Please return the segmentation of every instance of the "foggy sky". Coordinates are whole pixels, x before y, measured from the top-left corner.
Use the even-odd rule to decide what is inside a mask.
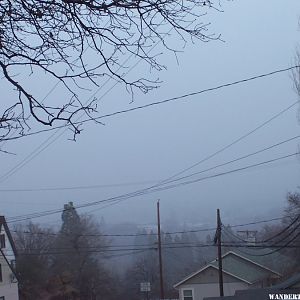
[[[254,81],[191,97],[181,100],[105,119],[105,125],[87,124],[75,143],[68,140],[70,133],[65,134],[0,184],[0,189],[61,187],[134,183],[130,185],[81,190],[30,192],[0,192],[1,202],[1,213],[7,217],[62,207],[65,202],[72,201],[77,204],[99,200],[144,188],[186,168],[238,138],[297,100],[290,74],[287,72]],[[99,102],[99,113],[103,114],[176,96],[291,66],[294,62],[295,51],[299,41],[298,19],[300,10],[299,1],[229,1],[222,4],[223,13],[215,13],[205,18],[212,22],[210,30],[221,34],[224,41],[200,42],[189,44],[178,55],[179,65],[171,52],[165,52],[159,59],[167,66],[167,70],[152,74],[163,81],[160,88],[145,95],[136,92],[133,104],[130,96],[121,86],[117,86]],[[190,185],[127,200],[102,210],[100,205],[80,210],[94,214],[97,219],[103,216],[107,222],[133,222],[144,224],[155,222],[155,202],[160,198],[162,221],[167,222],[173,220],[181,224],[191,222],[200,224],[214,222],[216,208],[220,208],[225,223],[234,223],[279,215],[285,204],[286,192],[298,190],[300,174],[300,158],[290,158],[270,165],[212,179]],[[210,160],[190,171],[195,172],[255,151],[299,134],[300,128],[297,119],[298,105],[254,134]],[[16,156],[1,154],[0,176],[12,169],[47,139],[51,134],[45,134],[40,136],[30,137],[7,143],[7,150],[15,152]],[[299,139],[283,146],[240,162],[201,175],[206,176],[296,152],[299,144]],[[35,87],[42,96],[55,83],[43,79]],[[61,219],[58,214],[50,217],[35,219],[36,222],[53,224]],[[150,71],[144,65],[139,65],[134,72],[142,75]],[[1,82],[1,94],[7,97],[10,93]],[[98,96],[104,93],[115,82],[111,82]],[[81,95],[87,99],[90,93]]]

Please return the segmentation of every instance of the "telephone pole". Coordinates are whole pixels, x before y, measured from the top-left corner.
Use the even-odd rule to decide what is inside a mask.
[[[160,298],[161,300],[164,299],[164,293],[163,276],[162,259],[161,241],[161,237],[160,222],[160,213],[159,200],[157,203],[157,216],[158,234],[158,245],[159,263],[160,283]]]
[[[219,278],[219,285],[220,297],[224,297],[223,280],[222,261],[222,257],[221,238],[221,229],[222,227],[220,215],[220,211],[221,210],[217,209],[217,227],[214,240],[214,243],[217,244],[218,254],[218,260]]]

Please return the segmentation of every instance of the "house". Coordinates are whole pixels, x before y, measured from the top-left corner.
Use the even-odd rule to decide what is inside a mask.
[[[253,289],[236,291],[234,295],[233,296],[217,297],[212,297],[204,298],[204,300],[253,300],[253,299],[257,300],[261,300],[274,299],[274,300],[281,299],[300,299],[300,289],[285,289],[265,288],[262,288],[258,289]]]
[[[264,262],[262,257],[256,257],[248,253],[242,253],[239,251],[230,251],[222,256],[224,291],[224,296],[233,296],[237,290],[244,290],[269,286],[277,282],[281,277],[279,259],[269,259]],[[202,300],[207,297],[215,297],[219,296],[219,276],[218,261],[214,260],[194,273],[185,278],[173,286],[179,290],[179,300]]]
[[[10,232],[6,222],[4,216],[0,216],[0,300],[19,300],[18,291],[18,283],[15,271],[16,249]]]
[[[236,291],[233,296],[217,297],[208,297],[203,300],[249,300],[256,299],[254,300],[277,299],[300,299],[300,273],[298,273],[284,281],[271,287],[265,288],[256,289],[240,290]]]

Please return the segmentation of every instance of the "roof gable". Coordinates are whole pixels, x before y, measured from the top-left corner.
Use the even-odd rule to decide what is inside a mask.
[[[281,276],[281,274],[271,269],[267,266],[261,264],[249,258],[232,251],[230,251],[222,255],[223,269],[223,273],[233,277],[248,284],[252,284],[255,282],[270,276]],[[218,262],[219,261],[215,260],[210,263],[199,270],[191,274],[185,278],[181,281],[174,285],[175,288],[181,285],[186,283],[208,268],[214,268],[218,271]]]
[[[254,283],[263,279],[274,276],[279,277],[279,274],[269,269],[252,262],[251,260],[245,259],[241,256],[235,254],[235,253],[231,253],[223,257],[222,262],[223,270],[231,273],[232,274],[249,282]],[[211,263],[217,267],[218,267],[218,260]]]
[[[249,248],[245,251],[241,251],[240,249],[236,249],[233,253],[235,253],[235,255],[239,255],[243,257],[245,259],[251,260],[252,262],[264,267],[265,268],[273,271],[276,272],[281,275],[282,271],[294,265],[294,261],[285,255],[277,251],[274,252],[275,248],[262,248],[258,250],[258,249]]]
[[[208,264],[199,270],[193,273],[174,285],[174,288],[178,288],[180,285],[185,284],[193,284],[212,283],[216,283],[219,281],[217,280],[212,280],[211,282],[208,278],[208,274],[206,274],[209,269],[210,269],[216,272],[217,275],[218,269],[216,266],[212,264]],[[247,280],[236,275],[226,270],[223,270],[224,283],[229,282],[233,282],[240,281],[244,282],[248,284],[252,283],[248,281]],[[199,277],[200,274],[207,279],[205,282],[198,282],[198,280],[202,281]]]
[[[268,266],[264,264],[262,264],[256,261],[255,260],[235,252],[231,251],[229,251],[222,256],[223,260],[227,258],[225,257],[233,256],[237,257],[241,259],[257,266],[275,274],[279,276],[281,276],[281,274],[276,271],[272,269]]]

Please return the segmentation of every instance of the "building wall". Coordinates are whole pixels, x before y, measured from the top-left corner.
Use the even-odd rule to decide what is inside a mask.
[[[13,273],[11,269],[6,260],[0,252],[0,261],[2,272],[2,281],[0,281],[0,300],[3,295],[5,300],[17,300],[19,299],[18,292],[18,284],[16,278],[13,277]],[[3,227],[3,225],[1,229],[1,234],[5,234],[5,245],[6,247],[2,249],[3,252],[10,264],[12,260],[15,260],[15,256],[13,255],[13,251],[6,233]]]
[[[19,299],[18,292],[18,284],[16,283],[12,283],[8,284],[4,284],[6,285],[0,284],[0,297],[6,297],[3,299],[8,300],[17,300]]]
[[[3,257],[4,256],[0,256],[0,260],[2,272],[2,282],[0,282],[0,297],[5,297],[5,300],[17,300],[19,299],[18,294],[18,284],[15,278],[12,283],[13,276],[12,278],[12,271]]]
[[[7,247],[3,248],[2,249],[2,250],[4,254],[5,255],[6,255],[8,260],[11,261],[11,260],[15,260],[15,256],[11,245],[8,238],[7,234],[3,225],[2,224],[0,234],[4,234],[5,236],[5,246]]]
[[[184,284],[179,287],[179,300],[183,300],[183,290],[186,289],[192,289],[193,291],[193,300],[203,300],[203,298],[208,297],[215,297],[220,296],[219,291],[219,287],[218,283],[208,283],[204,284],[190,284],[184,285]],[[246,283],[242,282],[227,282],[229,283],[224,283],[224,295],[226,296],[230,296],[234,295],[236,290],[241,290],[248,289],[249,287]]]

